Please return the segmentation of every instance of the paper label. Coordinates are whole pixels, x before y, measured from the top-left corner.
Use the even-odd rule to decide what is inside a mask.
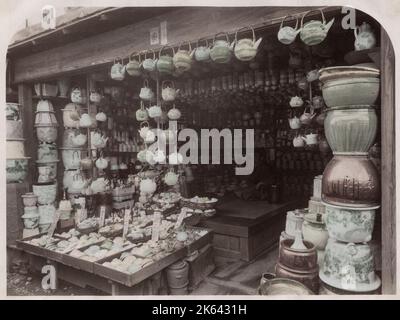
[[[128,228],[130,219],[131,209],[125,209],[124,214],[123,231],[123,239],[125,239],[128,232]]]
[[[61,213],[61,211],[57,210],[55,214],[54,219],[48,231],[48,236],[52,237],[51,236],[53,235],[60,217]]]
[[[161,219],[161,215],[159,212],[155,212],[157,213],[154,213],[152,231],[152,236],[151,241],[156,242],[159,240],[160,228]]]
[[[102,227],[103,227],[105,222],[105,218],[106,210],[104,209],[107,209],[103,206],[102,205],[100,209],[100,213],[99,226]]]
[[[183,221],[186,216],[187,210],[184,208],[183,207],[178,217],[177,221],[175,225],[175,229],[178,229],[181,225]]]

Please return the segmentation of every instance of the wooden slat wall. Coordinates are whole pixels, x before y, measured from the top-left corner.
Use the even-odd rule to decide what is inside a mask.
[[[71,43],[42,52],[16,59],[15,64],[15,83],[54,77],[63,73],[86,69],[90,67],[97,66],[112,62],[115,57],[128,57],[131,52],[150,49],[149,34],[150,28],[157,27],[163,21],[167,21],[168,44],[177,44],[184,41],[198,39],[204,37],[211,37],[218,32],[232,32],[241,27],[252,25],[262,26],[280,23],[281,19],[289,13],[298,15],[309,10],[314,7],[297,7],[293,8],[283,7],[255,7],[239,8],[199,7],[197,8],[183,8],[131,25]],[[338,7],[330,7],[323,10],[327,12],[337,11]],[[159,49],[158,45],[153,49]]]
[[[394,51],[390,40],[385,30],[381,27],[381,110],[381,126],[382,130],[381,134],[382,170],[382,266],[382,292],[385,294],[396,294],[396,199],[395,194],[396,190],[395,177],[395,166],[396,162],[395,155],[395,66]]]

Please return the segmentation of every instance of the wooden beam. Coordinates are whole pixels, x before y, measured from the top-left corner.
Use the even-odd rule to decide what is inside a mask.
[[[396,192],[395,169],[396,162],[395,155],[395,66],[394,51],[389,37],[385,30],[381,27],[381,124],[382,132],[381,136],[382,172],[382,205],[381,209],[382,215],[382,294],[396,294],[396,199]]]
[[[18,87],[18,103],[22,105],[22,109],[23,129],[24,138],[28,140],[25,141],[25,156],[30,158],[28,168],[28,181],[31,186],[35,178],[36,170],[37,145],[36,138],[36,133],[34,129],[34,123],[35,113],[33,109],[32,100],[32,89],[29,85],[25,84],[20,84]]]
[[[214,34],[220,31],[234,33],[237,29],[251,25],[256,27],[273,26],[278,25],[283,17],[290,13],[299,16],[313,8],[307,7],[245,7],[241,8],[201,7],[194,8],[182,8],[127,26],[51,49],[47,51],[17,58],[15,62],[15,79],[17,83],[55,77],[67,72],[85,71],[90,67],[111,64],[115,57],[128,57],[131,52],[153,49],[157,50],[162,46],[158,45],[150,46],[149,33],[150,29],[159,26],[161,21],[167,21],[168,30],[167,32],[168,44],[176,45],[184,41],[195,40],[205,37],[212,38]],[[340,12],[338,7],[326,7],[324,12]]]

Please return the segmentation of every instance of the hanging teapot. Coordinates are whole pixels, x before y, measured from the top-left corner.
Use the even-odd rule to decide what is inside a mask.
[[[73,103],[82,104],[85,102],[84,91],[79,87],[74,87],[71,91],[70,97],[72,102]]]
[[[71,190],[72,188],[74,192],[82,192],[82,191],[87,185],[87,181],[84,179],[79,170],[78,169],[76,173],[73,177],[73,180],[71,186]]]
[[[173,63],[176,70],[177,71],[181,73],[185,72],[191,69],[192,61],[192,59],[194,52],[191,47],[191,45],[189,41],[188,44],[188,50],[182,49],[181,50],[181,45],[179,45],[177,52],[174,53],[173,59]]]
[[[293,138],[293,146],[297,148],[304,147],[304,143],[305,144],[302,136],[299,135]]]
[[[95,162],[96,167],[100,170],[103,170],[107,168],[108,167],[108,163],[107,159],[103,158],[103,156],[102,156],[98,158]]]
[[[173,108],[168,111],[167,115],[170,120],[178,120],[181,116],[181,111],[180,113],[179,109],[175,108],[175,104],[173,107]]]
[[[290,128],[296,130],[300,128],[301,127],[301,123],[299,118],[295,116],[292,118],[287,119],[289,120],[289,124]]]
[[[283,24],[287,17],[294,17],[290,15],[284,17],[281,23],[280,28],[277,35],[279,41],[284,44],[287,45],[291,44],[295,39],[297,35],[301,30],[302,29],[297,29],[298,25],[298,19],[296,16],[296,24],[294,30],[292,27],[288,26],[283,27]]]
[[[92,119],[88,113],[85,113],[81,115],[79,122],[79,127],[84,128],[89,128],[91,127],[93,123],[92,124]]]
[[[151,130],[147,130],[145,137],[143,138],[145,143],[147,144],[151,144],[152,143],[156,140],[156,136],[154,132]]]
[[[172,73],[174,69],[173,59],[170,55],[166,54],[162,54],[162,51],[167,47],[162,47],[159,53],[159,58],[156,63],[156,66],[159,72],[162,73],[172,74]],[[172,56],[176,55],[175,54],[175,52],[173,48],[171,48],[172,52]]]
[[[126,72],[131,76],[136,77],[141,75],[141,59],[140,54],[133,54],[133,53],[129,56],[129,60],[125,67]],[[138,58],[138,60],[132,57],[137,56]]]
[[[319,79],[319,71],[318,69],[314,69],[314,70],[309,71],[306,76],[306,78],[308,82],[312,82]]]
[[[147,149],[146,156],[146,162],[152,166],[156,164],[156,161],[154,159],[154,153],[152,151],[148,150]]]
[[[173,186],[177,184],[179,175],[173,172],[174,171],[169,171],[164,177],[164,182],[169,186]]]
[[[103,177],[99,178],[98,178],[91,183],[90,188],[92,189],[93,193],[101,193],[106,191],[107,187],[107,182],[105,178]]]
[[[301,27],[300,38],[306,45],[311,46],[316,45],[320,43],[325,39],[327,35],[329,30],[335,21],[333,17],[327,24],[322,10],[320,9],[321,16],[323,21],[316,20],[312,20],[308,22],[303,25],[304,17],[311,12],[315,11],[317,10],[312,10],[304,14],[301,20]]]
[[[308,145],[314,145],[318,144],[318,134],[310,133],[308,134],[306,134],[306,136],[301,138],[305,141],[305,143]]]
[[[74,147],[80,147],[86,144],[87,140],[87,136],[85,134],[79,133],[78,135],[74,135],[71,139],[73,143]]]
[[[142,67],[145,71],[152,72],[156,69],[157,60],[155,57],[155,53],[152,49],[153,55],[153,57],[151,58],[147,58],[147,52],[145,52],[144,60],[142,63]]]
[[[137,121],[147,121],[149,118],[147,110],[144,107],[143,101],[140,102],[141,106],[140,109],[137,110],[135,114]]]
[[[98,105],[100,102],[102,98],[101,94],[94,89],[92,90],[91,91],[89,96],[89,100],[96,105]]]
[[[111,68],[110,75],[113,80],[117,80],[120,81],[124,80],[125,76],[125,66],[123,66],[123,62],[122,59],[118,58],[116,58],[115,60],[114,58],[114,63]]]
[[[107,119],[107,117],[105,113],[104,112],[101,112],[97,113],[95,117],[97,121],[101,122],[105,122]]]
[[[154,118],[161,117],[162,113],[162,110],[160,106],[155,105],[147,109],[149,117],[152,118]]]
[[[179,92],[179,89],[176,90],[173,81],[165,80],[162,83],[162,92],[161,92],[163,100],[166,101],[174,101],[178,92]]]
[[[145,101],[149,101],[153,99],[154,98],[154,94],[152,90],[149,86],[148,81],[146,78],[144,81],[143,87],[141,88],[139,96],[140,98],[141,99]]]
[[[324,107],[324,101],[322,96],[314,96],[312,99],[312,105],[314,109],[320,109]]]
[[[157,163],[161,164],[165,163],[166,157],[163,151],[161,150],[156,150],[154,153],[153,160]]]
[[[154,193],[156,191],[157,187],[156,183],[151,179],[149,178],[145,178],[147,179],[142,179],[140,182],[139,188],[141,193],[150,194]]]
[[[201,62],[209,61],[210,57],[210,47],[209,47],[207,39],[205,39],[205,46],[201,46],[197,45],[196,49],[194,51],[194,56],[196,61]]]
[[[369,24],[365,22],[363,22],[361,26],[357,26],[354,30],[354,34],[355,38],[354,46],[356,51],[370,49],[376,46],[376,38]]]
[[[214,36],[213,45],[210,51],[210,59],[217,63],[228,63],[231,59],[234,43],[233,41],[230,45],[229,40],[228,34],[224,33],[218,33]],[[227,40],[221,40],[223,39],[216,40],[217,36],[219,36],[220,35],[225,35],[226,39]]]
[[[256,39],[254,30],[252,27],[248,27],[251,29],[252,33],[252,39],[248,38],[246,38],[238,40],[237,34],[238,32],[239,31],[243,29],[247,29],[247,27],[240,29],[236,32],[235,37],[235,42],[234,53],[237,59],[241,61],[249,61],[255,58],[259,46],[262,40],[261,36],[257,41]]]
[[[310,106],[310,112],[306,112],[307,110],[307,106],[304,110],[303,114],[300,117],[300,121],[303,125],[307,125],[311,124],[312,119],[316,116],[316,112],[315,114],[314,111]]]
[[[150,129],[149,125],[147,121],[145,121],[140,124],[140,130],[138,130],[139,134],[142,139],[145,139]]]
[[[146,159],[147,150],[142,150],[138,152],[137,157],[138,160],[143,163],[147,162]]]
[[[91,138],[92,146],[97,149],[101,149],[105,147],[107,142],[109,138],[101,135],[99,132],[93,132],[92,130],[91,134]]]
[[[295,96],[291,98],[289,104],[292,108],[302,107],[304,102],[302,98],[298,96]]]

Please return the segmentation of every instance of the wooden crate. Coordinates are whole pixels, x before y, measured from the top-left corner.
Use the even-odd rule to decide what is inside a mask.
[[[214,256],[213,248],[210,243],[199,250],[197,255],[191,255],[185,259],[189,265],[189,290],[193,290],[195,288],[215,269]]]

